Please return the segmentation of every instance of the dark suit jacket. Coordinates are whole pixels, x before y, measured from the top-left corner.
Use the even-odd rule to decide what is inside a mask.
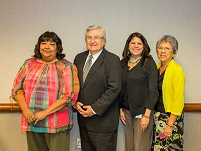
[[[86,59],[88,55],[89,51],[82,52],[75,57],[74,63],[77,67],[78,71],[78,75],[80,82],[80,90],[78,98],[78,101],[83,103],[85,105],[91,105],[92,108],[97,114],[91,117],[82,117],[78,112],[78,122],[79,126],[86,127],[89,131],[98,132],[110,132],[115,130],[118,128],[119,118],[119,111],[118,96],[120,92],[122,80],[121,75],[121,69],[119,57],[109,52],[103,48],[103,50],[97,59],[92,66],[86,78],[85,83],[83,83],[83,69]]]

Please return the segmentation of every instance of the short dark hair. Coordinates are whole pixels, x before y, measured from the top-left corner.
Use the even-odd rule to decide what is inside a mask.
[[[136,33],[132,33],[128,38],[125,45],[124,50],[122,54],[122,58],[121,62],[122,66],[125,66],[128,62],[128,61],[130,58],[131,54],[129,52],[129,43],[131,42],[132,38],[136,37],[140,38],[143,44],[143,50],[141,55],[142,57],[141,61],[142,59],[141,66],[143,66],[144,68],[145,63],[148,58],[152,58],[150,54],[149,56],[150,51],[151,51],[147,41],[146,39],[141,33],[135,32]]]
[[[62,53],[63,49],[62,45],[62,41],[61,40],[56,33],[48,31],[47,31],[41,35],[38,39],[38,41],[36,45],[35,46],[34,53],[34,57],[39,58],[37,59],[41,59],[42,57],[42,56],[40,52],[40,46],[41,42],[49,41],[54,42],[56,43],[57,49],[56,58],[59,60],[65,57],[65,54]]]

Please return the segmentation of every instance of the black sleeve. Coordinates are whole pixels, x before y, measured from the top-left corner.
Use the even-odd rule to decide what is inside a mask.
[[[158,99],[158,89],[157,85],[158,79],[158,73],[155,61],[153,59],[149,59],[146,64],[145,67],[146,73],[147,71],[148,85],[148,89],[149,93],[147,94],[149,94],[148,99],[145,105],[145,107],[151,110],[153,110]]]

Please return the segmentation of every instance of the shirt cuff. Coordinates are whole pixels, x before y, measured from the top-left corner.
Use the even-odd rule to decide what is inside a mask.
[[[92,111],[95,115],[97,113],[92,109]]]
[[[73,105],[73,108],[76,109],[76,105]]]

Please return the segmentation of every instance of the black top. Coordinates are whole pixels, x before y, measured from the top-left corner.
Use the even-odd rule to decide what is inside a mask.
[[[140,62],[134,67],[132,69],[128,70],[129,69],[128,65],[125,65],[122,70],[123,74],[123,85],[121,95],[121,107],[122,107],[131,111],[132,115],[135,116],[140,114],[144,114],[146,108],[153,110],[157,101],[158,97],[158,91],[157,86],[158,74],[156,65],[153,59],[149,59],[146,63],[145,67],[144,68],[141,66],[141,62]]]
[[[158,80],[158,89],[159,95],[158,100],[156,104],[155,111],[156,111],[160,112],[165,113],[165,112],[162,96],[162,85],[164,77],[165,71],[160,75],[159,72],[161,71],[158,70],[159,77]]]

